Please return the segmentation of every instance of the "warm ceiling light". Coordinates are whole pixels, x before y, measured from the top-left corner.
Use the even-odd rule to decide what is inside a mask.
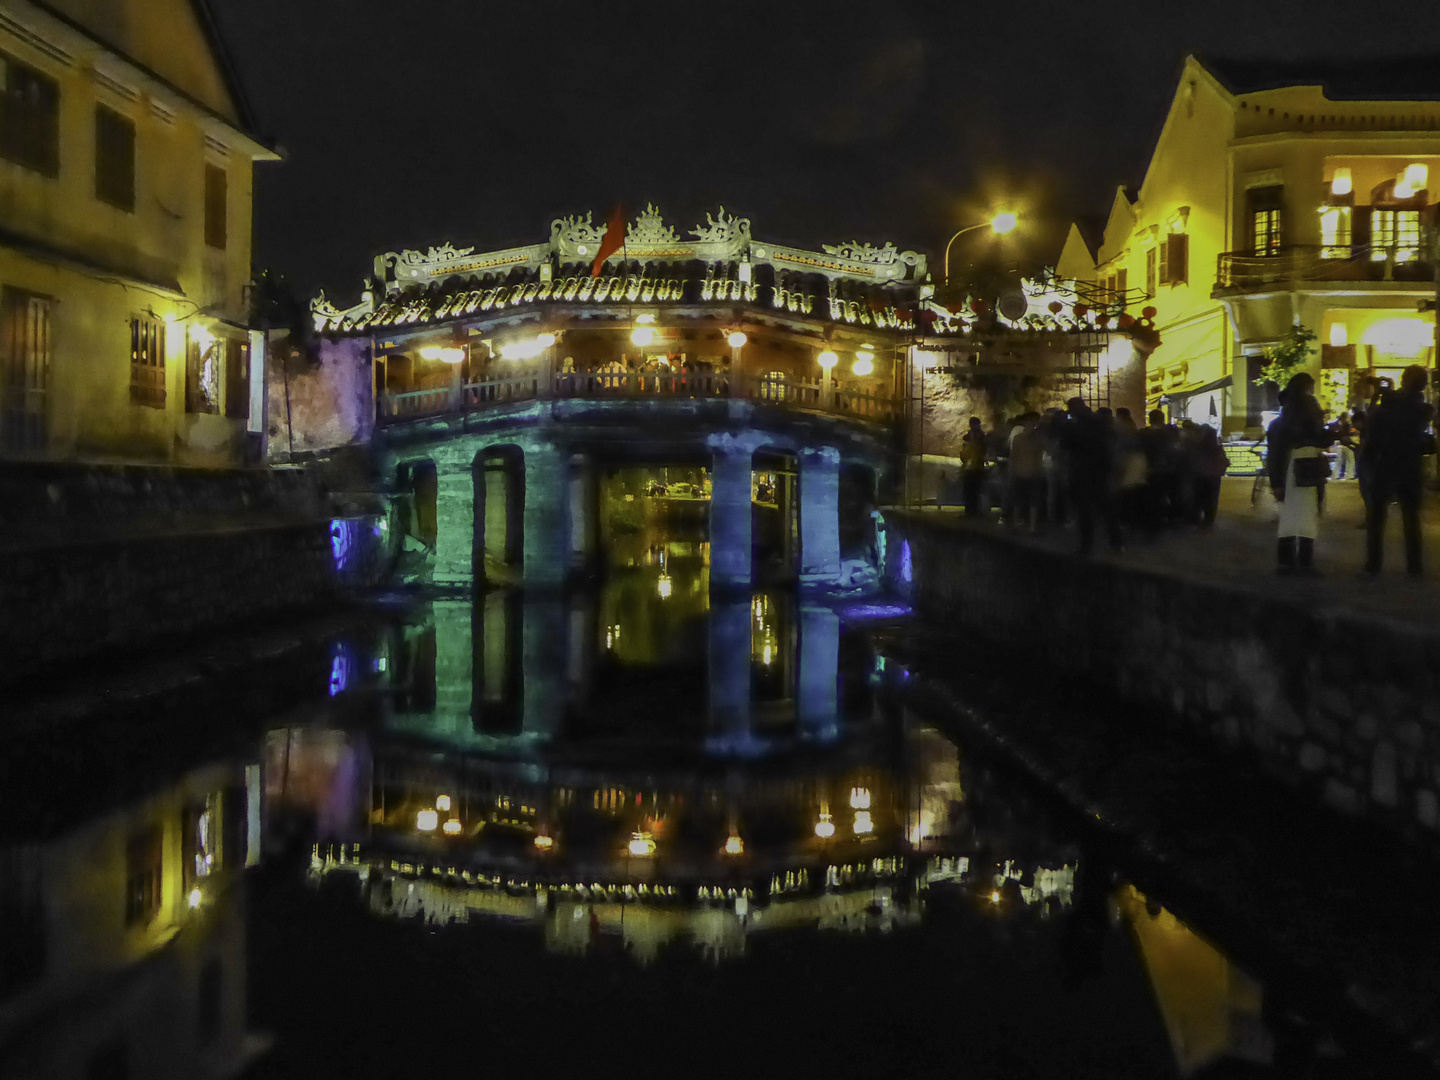
[[[1347,325],[1342,322],[1336,322],[1331,325],[1329,333],[1329,342],[1332,347],[1345,347],[1348,343],[1348,332]]]
[[[817,822],[814,829],[816,836],[823,839],[827,839],[834,836],[835,830],[835,826],[829,814],[822,814],[820,818]]]
[[[868,376],[874,371],[874,353],[867,347],[857,352],[855,361],[852,367],[852,372],[857,376]]]
[[[1330,187],[1331,194],[1339,196],[1351,193],[1353,189],[1352,170],[1348,167],[1337,167],[1334,171]]]
[[[870,812],[866,810],[856,812],[853,826],[854,832],[858,835],[868,834],[873,832],[874,827],[872,817]]]
[[[1015,230],[1017,223],[1017,216],[1010,212],[1004,212],[995,216],[990,223],[992,230],[998,234],[1005,234]]]
[[[548,835],[540,834],[535,837],[533,842],[535,847],[542,851],[548,851],[554,846],[554,839]]]
[[[641,857],[647,857],[653,855],[656,849],[655,840],[647,833],[634,833],[628,845],[628,851],[632,856]]]
[[[742,838],[737,834],[732,833],[727,839],[724,846],[724,852],[728,855],[738,855],[743,854],[744,848],[744,843]]]
[[[437,797],[435,805],[437,810],[442,811],[450,811],[452,803],[450,796],[443,794]]]
[[[537,344],[544,348],[548,348],[552,346],[556,343],[556,336],[552,333],[546,332],[538,335],[536,339]]]
[[[457,818],[450,818],[443,823],[442,830],[448,835],[457,835],[462,832],[463,827],[461,821]]]
[[[638,346],[644,347],[652,344],[655,338],[655,332],[653,328],[647,325],[641,325],[634,328],[630,336],[632,343]]]
[[[439,823],[438,814],[435,809],[425,809],[418,812],[416,818],[416,827],[417,831],[431,832],[435,830]]]
[[[431,345],[420,348],[420,355],[423,359],[454,364],[462,362],[465,356],[465,351],[462,347]]]
[[[1404,175],[1405,183],[1413,192],[1424,190],[1428,184],[1428,165],[1416,163],[1405,166]]]
[[[730,347],[734,349],[742,348],[747,342],[747,336],[744,332],[736,330],[729,333],[727,340]]]
[[[871,794],[868,788],[862,787],[852,787],[850,794],[850,805],[852,809],[861,810],[870,808],[871,804]]]
[[[817,361],[823,370],[829,371],[834,368],[838,362],[838,355],[832,350],[827,349],[818,354]]]
[[[553,345],[553,336],[543,334],[535,338],[518,341],[501,346],[500,354],[503,359],[510,360],[532,359],[538,356],[547,346],[544,339],[549,336]]]
[[[197,886],[190,891],[188,895],[188,906],[192,909],[198,908],[202,902],[203,896],[201,889]]]
[[[643,313],[636,316],[634,321],[638,324],[644,324],[653,325],[656,321],[656,316],[652,313]]]

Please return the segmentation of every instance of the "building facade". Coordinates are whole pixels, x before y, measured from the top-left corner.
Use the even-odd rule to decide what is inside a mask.
[[[1440,83],[1422,72],[1304,69],[1273,65],[1208,64],[1188,57],[1144,179],[1134,199],[1119,189],[1099,249],[1093,254],[1072,228],[1058,271],[1134,312],[1152,306],[1161,343],[1147,359],[1146,404],[1231,432],[1258,429],[1275,391],[1256,384],[1267,351],[1299,325],[1318,335],[1311,367],[1331,415],[1351,404],[1358,372],[1393,377],[1409,363],[1433,364],[1434,317],[1419,308],[1435,295],[1434,267],[1426,223],[1432,211],[1428,180],[1440,163]]]
[[[0,62],[4,107],[0,111],[0,456],[225,465],[242,460],[247,430],[260,430],[250,375],[247,307],[251,274],[251,165],[277,156],[259,142],[203,0],[111,0],[107,2],[6,0],[0,4]]]

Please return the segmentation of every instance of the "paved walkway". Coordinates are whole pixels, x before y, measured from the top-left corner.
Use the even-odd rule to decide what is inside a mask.
[[[1435,624],[1440,620],[1440,496],[1429,495],[1424,515],[1426,578],[1418,581],[1405,577],[1399,511],[1392,506],[1387,529],[1384,572],[1377,580],[1362,574],[1364,551],[1363,508],[1356,483],[1342,481],[1329,483],[1315,558],[1322,577],[1281,577],[1275,574],[1277,505],[1266,489],[1257,505],[1251,506],[1252,477],[1233,477],[1223,482],[1219,516],[1212,530],[1188,528],[1164,532],[1154,542],[1127,533],[1125,551],[1115,554],[1104,550],[1103,536],[1097,537],[1097,556],[1100,560],[1252,590],[1303,603],[1312,607]],[[1004,527],[995,519],[970,520],[953,508],[923,510],[959,527],[1007,534],[1022,543],[1071,552],[1077,544],[1073,527],[1034,534]]]

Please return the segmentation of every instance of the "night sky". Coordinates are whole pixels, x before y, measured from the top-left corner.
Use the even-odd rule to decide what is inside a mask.
[[[256,265],[284,273],[306,296],[322,285],[341,303],[353,302],[375,253],[451,241],[484,249],[545,241],[553,216],[590,210],[602,221],[618,199],[634,213],[653,200],[671,225],[687,230],[718,204],[752,219],[757,236],[807,245],[856,239],[935,250],[955,228],[1011,206],[1025,215],[1024,255],[1052,261],[1072,217],[1105,215],[1117,183],[1138,184],[1185,54],[1296,60],[1440,51],[1440,22],[1328,0],[1199,0],[1189,5],[1136,0],[914,3],[837,0],[646,4],[584,0],[213,0],[263,133],[282,147],[288,160],[256,168]]]

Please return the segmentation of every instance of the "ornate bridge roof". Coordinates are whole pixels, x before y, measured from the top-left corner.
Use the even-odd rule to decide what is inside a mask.
[[[376,279],[357,305],[341,311],[321,295],[311,305],[318,331],[358,333],[479,317],[537,303],[577,305],[602,311],[627,305],[656,303],[748,305],[880,330],[913,330],[921,283],[927,279],[924,254],[852,241],[815,252],[752,239],[750,220],[727,215],[723,207],[682,239],[651,205],[627,226],[624,246],[607,260],[599,277],[591,276],[591,266],[607,230],[589,215],[555,219],[548,243],[481,253],[448,245],[424,251],[390,252],[376,260]]]

